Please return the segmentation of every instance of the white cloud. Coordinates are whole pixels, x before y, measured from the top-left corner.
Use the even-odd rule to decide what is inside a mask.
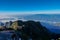
[[[27,11],[29,12],[25,11],[19,12],[18,11],[14,12],[10,12],[4,11],[6,12],[0,11],[0,15],[12,15],[21,14],[19,15],[25,14],[23,15],[28,14],[60,14],[60,10],[41,10],[39,11]]]

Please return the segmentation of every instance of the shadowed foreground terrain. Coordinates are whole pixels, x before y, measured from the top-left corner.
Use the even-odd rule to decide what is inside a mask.
[[[17,21],[12,22],[10,20],[11,23],[10,26],[8,27],[5,26],[5,29],[1,29],[1,31],[7,31],[8,30],[9,32],[8,33],[12,33],[13,35],[11,36],[12,40],[14,40],[15,37],[15,40],[19,40],[20,37],[22,40],[29,40],[29,39],[32,39],[32,40],[52,40],[53,39],[53,40],[56,40],[56,39],[59,40],[60,34],[56,34],[52,32],[46,28],[44,26],[40,24],[40,22],[35,22],[35,21],[32,21],[30,20],[30,21],[21,21],[21,20],[17,20]],[[10,30],[13,30],[13,31]],[[10,34],[7,34],[10,35]],[[8,23],[9,24],[9,23]],[[11,31],[11,32],[10,31]],[[13,31],[14,31],[14,32]]]

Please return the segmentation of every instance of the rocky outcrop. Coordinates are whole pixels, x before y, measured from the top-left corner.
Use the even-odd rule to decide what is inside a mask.
[[[16,20],[18,21],[14,21],[11,26],[12,29],[16,31],[16,34],[20,37],[25,40],[29,40],[27,39],[32,38],[32,40],[46,40],[57,39],[59,36],[54,33],[53,33],[47,29],[47,28],[40,24],[40,22],[33,21],[29,20],[31,21],[26,21]]]
[[[40,39],[45,40],[43,39],[49,40],[50,39],[50,35],[47,29],[40,24],[40,22],[30,21],[20,21],[22,20],[18,21],[20,20],[14,22],[12,23],[17,23],[18,25],[16,27],[19,33],[19,30],[20,32],[19,36],[20,34],[20,38],[21,37],[26,40],[28,40],[28,38],[32,38],[34,40],[38,40],[38,39],[42,40]],[[21,28],[22,26],[22,30]]]

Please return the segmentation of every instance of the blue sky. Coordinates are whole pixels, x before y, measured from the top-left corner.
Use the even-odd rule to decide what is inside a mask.
[[[49,12],[57,13],[57,12],[60,13],[60,0],[0,0],[0,12],[1,14],[6,14],[7,13],[7,14],[12,14],[10,12],[12,12],[14,14],[18,13],[18,14],[23,14],[21,12],[25,13],[24,12],[28,12],[29,13],[33,12],[34,14],[35,12],[37,13],[38,12],[40,13],[40,12],[46,13],[46,12],[49,13]],[[15,13],[15,12],[17,12]],[[8,12],[8,13],[7,12]]]

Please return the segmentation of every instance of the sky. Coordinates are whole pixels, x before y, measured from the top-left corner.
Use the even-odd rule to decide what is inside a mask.
[[[51,14],[49,13],[53,14],[51,13],[56,14],[56,13],[60,14],[60,0],[0,0],[0,14],[5,14],[3,15],[8,14],[38,14],[36,13],[40,14],[44,13],[45,14]]]

